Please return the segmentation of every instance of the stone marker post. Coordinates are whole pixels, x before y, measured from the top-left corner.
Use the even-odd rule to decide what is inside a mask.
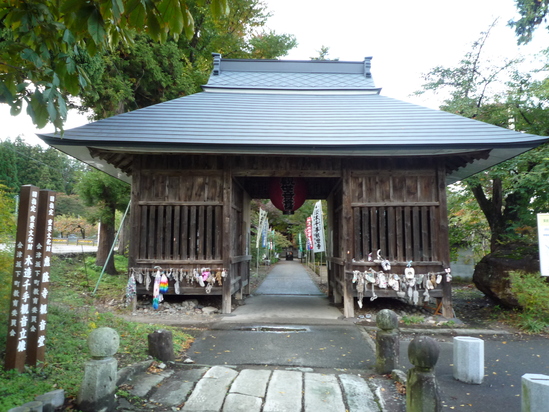
[[[173,347],[173,336],[171,331],[165,330],[158,330],[148,335],[148,345],[149,355],[164,362],[174,361],[175,359]]]
[[[399,341],[398,320],[396,313],[388,309],[383,309],[376,315],[376,323],[379,329],[377,332],[376,341],[376,372],[379,374],[387,374],[398,368],[399,351],[400,349]]]
[[[406,407],[406,412],[440,412],[442,407],[438,385],[434,372],[434,368],[438,360],[440,349],[438,343],[433,339],[428,337],[420,336],[414,339],[410,344],[408,350],[408,357],[414,368],[410,369],[407,376]]]
[[[88,344],[92,359],[85,364],[84,377],[77,401],[79,408],[84,412],[106,412],[114,410],[114,406],[117,376],[117,360],[112,356],[117,352],[119,345],[119,334],[113,329],[104,327],[93,330],[88,338]]]

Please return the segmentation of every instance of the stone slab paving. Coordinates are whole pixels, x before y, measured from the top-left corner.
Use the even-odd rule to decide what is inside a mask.
[[[300,411],[302,408],[302,396],[303,378],[301,372],[293,371],[274,370],[268,388],[265,404],[263,410],[265,412],[296,411]]]
[[[246,395],[235,393],[230,393],[226,396],[222,411],[223,412],[261,412],[263,400],[262,398]]]
[[[233,383],[230,389],[230,393],[236,393],[261,398],[265,397],[266,390],[271,374],[271,370],[262,370],[244,369],[240,373]]]
[[[304,394],[304,410],[307,412],[345,412],[346,410],[338,380],[335,375],[331,375],[315,373],[306,373],[304,376],[305,389]]]
[[[165,379],[155,392],[150,397],[150,401],[168,406],[174,406],[181,405],[186,400],[196,384],[208,370],[207,366],[202,368],[177,371],[167,379]]]
[[[214,366],[209,370],[197,384],[193,392],[185,404],[183,411],[187,411],[216,412],[221,410],[226,394],[233,381],[239,373],[231,368],[220,366]]]
[[[377,412],[382,411],[372,391],[365,380],[358,375],[314,372],[309,367],[302,370],[266,369],[244,369],[239,372],[234,367],[215,366],[166,371],[156,374],[141,374],[125,384],[133,385],[131,393],[142,398],[144,407],[152,407],[156,410],[163,411],[174,410],[184,405],[181,411],[220,412],[347,412]],[[129,408],[129,404],[119,410],[127,411],[142,409]]]
[[[365,412],[378,411],[379,407],[375,400],[374,394],[366,382],[359,376],[347,374],[343,374],[338,376],[345,394],[349,412]]]
[[[133,387],[130,391],[131,394],[142,398],[146,397],[153,387],[154,387],[160,383],[165,379],[170,377],[174,373],[173,369],[156,374],[140,374],[133,382],[129,382]]]

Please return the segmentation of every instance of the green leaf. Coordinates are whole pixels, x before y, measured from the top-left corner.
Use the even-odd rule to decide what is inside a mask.
[[[230,10],[228,0],[213,0],[211,3],[211,8],[212,14],[214,18],[219,18],[224,16],[228,14]]]
[[[31,62],[38,68],[41,68],[43,65],[43,61],[35,51],[29,48],[25,48],[21,53],[22,58]]]
[[[94,41],[96,45],[100,45],[104,43],[106,35],[104,24],[102,17],[97,9],[94,10],[89,17],[88,22],[88,31]]]
[[[68,44],[71,45],[73,45],[75,41],[75,38],[72,32],[68,29],[67,28],[64,32],[63,37],[63,41]]]
[[[60,79],[57,73],[55,72],[54,71],[53,76],[52,83],[55,88],[59,87],[60,83]]]
[[[138,0],[128,0],[126,7],[127,13],[125,14],[129,16],[129,25],[133,27],[144,27],[145,21],[145,9],[142,3]]]
[[[79,75],[74,74],[72,75],[67,75],[65,78],[64,83],[66,91],[70,94],[74,96],[78,95],[80,91]]]
[[[117,21],[119,20],[121,16],[124,11],[124,4],[122,0],[112,0],[112,12],[113,18]]]
[[[56,120],[58,115],[58,112],[55,106],[55,101],[52,99],[51,99],[47,101],[47,112],[49,116],[49,117],[52,122]]]
[[[192,39],[194,35],[194,20],[189,10],[187,9],[186,8],[183,14],[183,23],[185,34],[185,35],[188,39]]]
[[[0,102],[5,103],[7,103],[11,105],[14,99],[13,95],[10,91],[6,84],[4,82],[0,82],[0,93],[1,99],[0,97]]]
[[[67,73],[70,74],[74,74],[76,71],[76,63],[72,57],[68,56],[66,59],[65,64],[66,62]]]
[[[58,109],[60,117],[64,120],[67,118],[67,105],[65,99],[60,95],[58,95],[57,104],[58,102]]]
[[[161,36],[161,32],[162,30],[158,20],[156,16],[151,12],[150,11],[147,15],[148,32],[151,37],[155,40],[160,40]]]
[[[27,106],[27,112],[32,119],[35,125],[39,128],[43,128],[48,122],[49,117],[48,112],[41,95],[37,90],[31,97],[28,105]]]
[[[22,109],[22,103],[21,101],[17,101],[10,105],[10,115],[12,116],[16,116],[20,114]]]

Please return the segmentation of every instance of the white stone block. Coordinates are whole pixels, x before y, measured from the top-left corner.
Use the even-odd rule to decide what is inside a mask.
[[[522,376],[521,412],[537,412],[547,410],[549,403],[549,376],[540,374],[526,374]]]
[[[471,384],[481,384],[484,377],[484,342],[482,339],[471,337],[454,337],[453,342],[453,375],[456,380]]]

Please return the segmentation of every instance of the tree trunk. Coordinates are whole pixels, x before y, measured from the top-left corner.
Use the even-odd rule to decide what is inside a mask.
[[[491,252],[494,252],[505,230],[505,223],[502,208],[503,203],[502,184],[501,179],[493,179],[492,184],[492,197],[488,199],[484,191],[483,187],[479,184],[470,187],[473,194],[485,216],[489,225],[491,233],[490,241],[491,247]]]
[[[105,266],[105,273],[112,275],[118,275],[114,263],[114,257],[112,254],[108,262],[106,262],[108,256],[111,248],[114,241],[115,234],[114,221],[114,209],[112,212],[112,218],[105,219],[101,222],[100,229],[100,237],[96,259],[96,265],[101,266]]]

